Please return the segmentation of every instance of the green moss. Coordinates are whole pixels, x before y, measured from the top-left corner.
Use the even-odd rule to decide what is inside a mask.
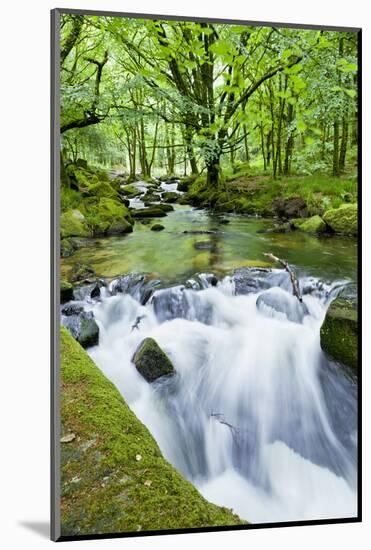
[[[338,298],[333,302],[328,310],[320,331],[321,345],[323,350],[336,360],[354,369],[357,369],[358,361],[358,334],[357,311],[347,301]]]
[[[147,429],[135,416],[112,383],[108,381],[80,346],[63,327],[61,333],[61,428],[62,436],[72,432],[75,436],[71,443],[61,443],[61,523],[62,535],[75,535],[167,529],[165,530],[199,527],[237,525],[244,523],[228,509],[208,503],[188,481],[184,480],[177,470],[164,459],[156,443]]]
[[[118,198],[118,194],[108,182],[103,181],[99,181],[88,186],[88,195],[93,196],[100,198],[104,197],[107,198]]]
[[[337,233],[352,235],[357,235],[358,229],[358,213],[357,204],[343,204],[338,208],[329,210],[324,214],[323,218],[330,228]]]
[[[299,224],[297,220],[293,220],[293,225],[297,228],[303,231],[310,233],[321,233],[326,231],[326,224],[320,216],[316,215],[309,218],[301,221]]]
[[[121,193],[130,198],[133,198],[140,195],[141,193],[138,189],[138,188],[133,185],[128,184],[130,185],[125,185],[125,186],[121,188]]]
[[[181,203],[187,203],[197,206],[209,207],[219,211],[234,211],[265,216],[273,216],[272,203],[276,198],[288,198],[294,196],[302,198],[308,206],[309,214],[322,216],[323,212],[332,208],[337,208],[343,201],[352,202],[357,201],[357,181],[353,178],[336,178],[324,175],[306,176],[299,177],[293,176],[275,180],[269,176],[255,173],[247,164],[242,164],[233,170],[228,168],[224,170],[219,187],[207,187],[206,182],[206,176],[202,175],[189,185],[187,193],[181,198]],[[224,194],[227,193],[229,200],[225,200]]]
[[[88,237],[91,233],[89,229],[85,218],[83,214],[78,210],[74,209],[75,210],[70,209],[62,213],[60,221],[60,230],[62,238],[75,236],[80,237]]]
[[[91,228],[94,235],[109,235],[125,233],[132,231],[133,221],[128,208],[120,202],[112,198],[102,197],[98,203],[92,203],[87,210],[89,212],[86,217],[88,223]]]

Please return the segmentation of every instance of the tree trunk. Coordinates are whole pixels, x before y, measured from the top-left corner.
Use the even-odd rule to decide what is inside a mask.
[[[261,146],[263,161],[264,171],[266,171],[267,167],[267,163],[265,151],[264,136],[264,134],[263,125],[260,125],[261,141]]]
[[[339,176],[340,172],[339,171],[339,122],[336,120],[333,127],[334,128],[333,139],[333,175],[335,176]]]
[[[190,163],[192,176],[193,175],[197,175],[200,173],[199,172],[196,159],[194,155],[194,152],[192,144],[192,131],[188,128],[186,127],[184,134],[184,138],[186,145],[186,152]]]
[[[292,104],[289,104],[287,111],[287,125],[289,134],[287,138],[285,150],[285,156],[283,172],[286,176],[290,175],[291,171],[291,161],[294,143],[293,132],[290,128],[292,122],[294,117],[294,109]]]
[[[215,159],[209,161],[204,164],[206,164],[207,172],[207,184],[211,186],[215,186],[217,187],[219,183],[219,172],[220,168],[219,164],[220,162],[220,158],[213,158]]]
[[[342,123],[342,134],[340,146],[339,161],[339,173],[343,173],[345,169],[345,165],[347,148],[349,128],[348,119],[347,115],[346,114],[343,118]]]

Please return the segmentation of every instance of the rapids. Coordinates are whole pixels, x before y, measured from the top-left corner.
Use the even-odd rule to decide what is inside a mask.
[[[214,276],[205,274],[192,278],[182,285],[156,289],[156,282],[146,294],[145,281],[117,290],[117,280],[103,291],[100,301],[85,299],[85,307],[92,310],[100,329],[99,345],[89,350],[91,357],[112,382],[116,385],[132,409],[153,434],[165,457],[211,501],[231,508],[243,518],[255,523],[356,516],[357,510],[356,477],[357,385],[343,369],[326,358],[320,348],[319,332],[327,307],[345,281],[328,283],[313,276],[299,278],[304,301],[302,305],[292,295],[287,273],[280,270],[268,271],[249,269],[236,276],[226,276],[216,281]],[[154,338],[172,361],[177,375],[147,384],[130,360],[141,341],[149,336]],[[131,328],[139,315],[143,317],[137,329]]]

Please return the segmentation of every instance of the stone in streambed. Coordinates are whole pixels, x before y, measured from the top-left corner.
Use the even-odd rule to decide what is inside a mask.
[[[70,315],[64,315],[62,309],[62,323],[71,333],[74,338],[79,342],[82,347],[87,348],[98,344],[99,338],[99,328],[95,320],[92,312],[80,311],[77,314],[77,309]]]
[[[163,376],[172,375],[175,371],[172,363],[165,353],[153,338],[147,338],[141,342],[132,359],[135,366],[138,371],[148,382],[152,382]]]
[[[159,224],[155,224],[151,227],[151,231],[156,231],[156,232],[164,230],[166,228],[163,225]]]
[[[291,225],[295,228],[308,233],[315,233],[317,234],[325,232],[327,230],[327,226],[323,219],[318,215],[316,215],[306,219],[297,219],[291,220]]]
[[[325,319],[320,330],[320,337],[321,347],[329,356],[343,364],[357,370],[358,360],[358,331],[357,310],[355,300],[348,300],[338,296],[331,304],[327,311]]]
[[[164,212],[164,210],[157,206],[152,207],[139,209],[132,211],[132,217],[135,218],[143,218],[160,217],[164,217],[166,216],[166,212]]]

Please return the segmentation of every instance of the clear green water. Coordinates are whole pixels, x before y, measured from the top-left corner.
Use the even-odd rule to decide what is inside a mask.
[[[329,280],[345,278],[355,281],[357,274],[357,243],[355,239],[334,236],[328,237],[317,237],[298,231],[282,234],[268,234],[256,233],[260,229],[272,227],[273,221],[232,214],[217,216],[203,210],[197,210],[187,206],[175,205],[175,210],[163,218],[154,220],[149,224],[136,222],[133,234],[121,236],[89,240],[72,256],[61,261],[62,276],[67,276],[74,264],[85,264],[93,268],[98,276],[111,277],[132,272],[145,272],[169,282],[182,281],[186,277],[196,272],[211,271],[217,273],[227,273],[238,267],[247,266],[271,266],[264,256],[264,252],[270,252],[286,260],[297,268],[300,274],[311,274]],[[160,223],[166,227],[162,232],[154,232],[149,229],[155,223]],[[184,231],[215,231],[215,234],[185,234]],[[196,249],[202,243],[206,243],[207,249]],[[220,219],[229,219],[229,224],[221,224]]]

